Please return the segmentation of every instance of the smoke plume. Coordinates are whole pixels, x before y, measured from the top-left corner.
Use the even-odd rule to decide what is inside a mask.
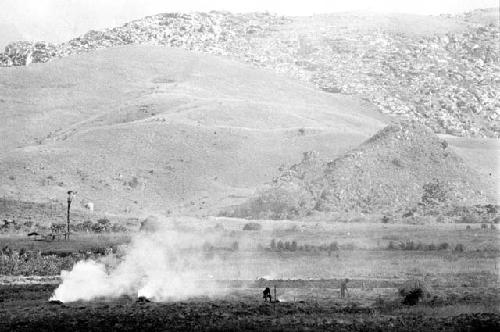
[[[102,261],[86,260],[78,262],[71,271],[61,271],[62,284],[56,289],[50,300],[57,300],[63,302],[71,302],[81,300],[87,301],[98,298],[116,298],[124,295],[135,296],[143,296],[155,301],[176,300],[196,296],[211,296],[221,294],[221,289],[217,289],[215,282],[211,280],[218,263],[217,259],[207,260],[201,246],[207,239],[215,241],[214,235],[197,233],[178,230],[173,227],[169,228],[165,226],[153,233],[141,233],[135,236],[125,250],[125,254],[115,265],[110,267]]]

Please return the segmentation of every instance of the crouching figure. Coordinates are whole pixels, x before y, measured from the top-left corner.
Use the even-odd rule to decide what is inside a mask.
[[[268,298],[270,303],[271,301],[272,303],[272,300],[271,292],[270,288],[267,287],[263,292],[263,297],[265,302],[266,302]]]

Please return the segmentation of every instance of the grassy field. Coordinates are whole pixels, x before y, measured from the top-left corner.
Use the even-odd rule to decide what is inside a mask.
[[[73,328],[83,330],[106,326],[112,330],[132,330],[141,324],[158,329],[166,326],[174,330],[192,330],[203,326],[215,329],[256,329],[280,327],[285,330],[333,328],[337,330],[427,330],[431,329],[456,330],[471,328],[497,328],[500,323],[498,307],[500,303],[498,264],[499,259],[497,230],[481,229],[480,225],[452,224],[410,225],[374,223],[342,223],[291,221],[258,221],[262,229],[255,231],[242,230],[249,221],[226,218],[173,218],[168,220],[169,229],[176,230],[177,234],[192,234],[198,242],[185,243],[181,251],[199,256],[196,261],[200,287],[215,280],[216,291],[213,295],[138,304],[133,296],[54,305],[46,302],[57,285],[48,285],[49,280],[3,276],[0,280],[0,296],[2,303],[0,310],[0,328],[23,330],[38,328],[42,330]],[[132,234],[75,234],[71,241],[40,242],[27,240],[21,235],[3,235],[0,239],[1,247],[7,245],[17,251],[22,248],[50,252],[55,265],[50,265],[55,275],[60,268],[69,269],[79,256],[58,258],[57,252],[77,251],[124,245],[133,242],[136,235]],[[398,289],[417,280],[425,286],[426,294],[419,305],[411,307],[402,306]],[[389,243],[411,241],[429,244],[449,243],[449,248],[438,250],[387,249]],[[262,303],[262,288],[275,286],[280,303],[273,305]],[[111,266],[123,258],[123,252],[88,257],[102,261]],[[284,242],[297,241],[297,250],[270,249],[272,239]],[[348,299],[339,299],[340,280],[350,278]],[[320,247],[333,242],[337,243],[335,250],[325,250]],[[456,244],[462,244],[465,250],[460,253],[453,249]],[[96,315],[96,321],[87,320],[88,315]],[[237,241],[237,248],[229,249]]]

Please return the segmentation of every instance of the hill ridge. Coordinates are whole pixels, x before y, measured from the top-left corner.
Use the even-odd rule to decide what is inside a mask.
[[[10,44],[0,56],[0,66],[24,65],[33,62],[45,62],[55,58],[102,48],[134,44],[155,44],[232,57],[259,67],[265,67],[311,83],[319,89],[327,92],[359,95],[375,104],[382,113],[397,117],[404,116],[419,120],[435,132],[467,137],[499,137],[497,94],[499,84],[497,78],[499,51],[495,46],[499,37],[497,12],[477,10],[463,15],[419,16],[347,16],[342,14],[306,17],[283,17],[266,13],[234,14],[227,12],[158,14],[127,23],[122,26],[100,31],[92,30],[82,36],[58,45],[41,42],[36,43],[22,42]]]

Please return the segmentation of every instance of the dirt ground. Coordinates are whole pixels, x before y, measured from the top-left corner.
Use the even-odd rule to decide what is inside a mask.
[[[500,314],[493,306],[488,310],[478,304],[468,304],[463,309],[464,313],[456,306],[438,306],[428,309],[418,305],[407,310],[395,309],[385,309],[374,304],[370,306],[360,305],[354,296],[346,300],[333,297],[327,298],[323,292],[323,297],[275,303],[264,303],[260,296],[260,289],[256,288],[235,290],[223,298],[197,298],[180,302],[176,301],[160,303],[146,302],[137,302],[134,298],[124,297],[111,301],[101,300],[60,304],[53,304],[47,301],[57,285],[20,285],[0,286],[1,301],[0,306],[0,331],[104,331],[170,330],[168,331],[205,330],[217,331],[222,330],[283,330],[287,331],[306,330],[369,331],[490,331],[500,330]],[[307,282],[302,289],[308,289]],[[287,291],[280,288],[279,292]]]
[[[34,275],[16,274],[0,276],[0,331],[70,331],[203,330],[272,330],[401,331],[483,331],[500,330],[500,288],[498,284],[498,252],[487,248],[497,248],[498,232],[490,230],[481,230],[479,225],[473,225],[469,231],[464,224],[412,225],[372,224],[343,224],[284,222],[278,224],[262,220],[262,231],[249,232],[242,230],[245,221],[219,219],[181,224],[188,231],[207,237],[218,234],[216,246],[227,247],[235,240],[239,242],[239,251],[218,250],[200,260],[200,268],[209,271],[220,289],[217,297],[203,297],[183,299],[170,299],[163,302],[137,302],[136,296],[53,304],[48,301],[61,279],[56,275]],[[29,241],[18,236],[0,236],[0,242],[16,250],[22,249],[61,252],[128,243],[129,236],[115,234],[75,236],[71,242],[59,241],[48,243]],[[423,280],[430,293],[417,306],[403,306],[397,289],[407,280]],[[331,253],[316,251],[272,251],[267,248],[272,239],[317,245],[337,241],[340,249]],[[463,253],[451,250],[387,250],[390,240],[397,243],[409,240],[426,244],[449,242],[452,249],[459,242],[467,248]],[[262,289],[277,286],[278,304],[263,303]],[[349,299],[339,299],[339,280],[349,276]]]

